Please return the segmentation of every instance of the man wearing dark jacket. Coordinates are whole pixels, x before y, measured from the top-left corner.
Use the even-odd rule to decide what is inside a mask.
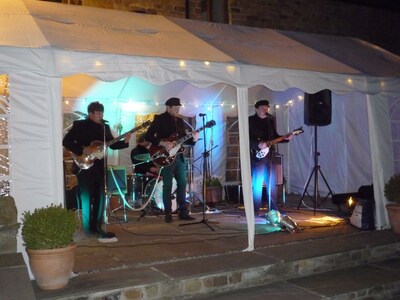
[[[179,98],[170,98],[165,102],[166,108],[165,112],[156,116],[146,133],[146,139],[151,142],[152,147],[162,147],[167,151],[169,151],[175,147],[174,141],[183,137],[187,136],[188,133],[185,129],[185,125],[183,119],[178,116],[181,104]],[[186,186],[187,182],[186,177],[186,167],[183,154],[178,152],[172,163],[164,166],[161,172],[163,179],[163,201],[165,212],[165,223],[172,223],[172,207],[171,195],[173,178],[175,178],[177,183],[176,196],[179,214],[179,219],[184,220],[193,220],[194,218],[189,215],[186,202]],[[194,144],[197,140],[199,135],[196,131],[192,133],[193,136],[186,143]]]
[[[82,211],[83,228],[86,234],[90,236],[94,235],[100,238],[111,238],[116,236],[112,233],[103,231],[102,227],[103,216],[105,201],[105,170],[107,166],[105,165],[104,152],[104,142],[108,142],[114,139],[109,126],[103,119],[104,107],[100,102],[91,102],[88,107],[88,119],[75,121],[71,129],[65,136],[63,140],[63,146],[72,152],[75,161],[79,168],[77,168],[78,190]],[[123,141],[117,141],[108,146],[112,149],[122,149],[128,147],[131,134],[126,134]]]
[[[273,181],[274,176],[273,159],[275,155],[275,150],[273,145],[271,145],[271,141],[278,138],[283,137],[282,142],[287,142],[292,138],[292,134],[287,134],[286,136],[282,136],[277,133],[275,125],[275,119],[269,112],[269,100],[258,100],[255,105],[255,114],[250,116],[249,117],[249,137],[250,141],[251,163],[253,194],[254,207],[255,213],[258,214],[262,204],[262,189],[265,182],[268,197],[271,197],[271,191],[272,187],[275,183]],[[270,202],[272,207],[268,207],[269,210],[277,208],[272,198]],[[257,154],[263,153],[263,150],[266,155],[261,157],[257,157]]]

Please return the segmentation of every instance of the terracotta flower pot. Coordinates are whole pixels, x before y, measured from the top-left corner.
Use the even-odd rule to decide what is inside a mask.
[[[389,219],[392,229],[392,231],[396,233],[400,233],[400,205],[394,204],[390,204],[386,205],[387,210]]]
[[[66,247],[54,249],[32,250],[26,249],[29,259],[30,268],[39,287],[45,290],[52,290],[64,288],[68,283],[75,261],[75,256],[76,244],[72,244]]]
[[[222,187],[207,187],[206,190],[206,202],[209,203],[216,203],[222,201]]]

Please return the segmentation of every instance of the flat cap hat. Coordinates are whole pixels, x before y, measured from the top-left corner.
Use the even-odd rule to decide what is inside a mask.
[[[169,98],[165,103],[166,106],[182,106],[180,102],[180,99],[175,97],[171,97],[173,98]]]
[[[267,100],[260,100],[255,103],[255,108],[259,108],[257,107],[264,105],[269,107],[270,105],[269,106],[269,101]]]

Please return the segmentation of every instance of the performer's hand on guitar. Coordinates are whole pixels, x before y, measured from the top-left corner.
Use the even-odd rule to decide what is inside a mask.
[[[160,141],[159,145],[164,147],[167,151],[170,151],[174,146],[175,145],[171,142],[167,141]]]
[[[259,142],[258,147],[260,149],[264,149],[268,147],[268,146],[267,142]]]
[[[199,136],[199,132],[195,131],[192,133],[193,141],[196,142],[198,140]]]
[[[287,133],[289,134],[285,135],[285,140],[291,140],[294,135],[292,134],[294,133]]]
[[[129,142],[131,138],[132,133],[129,133],[125,136],[124,141],[125,143],[129,144]]]
[[[83,147],[83,154],[88,155],[90,155],[93,151],[91,146],[85,146],[87,147]]]

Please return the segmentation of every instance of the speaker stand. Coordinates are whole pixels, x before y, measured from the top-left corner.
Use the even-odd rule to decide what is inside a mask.
[[[318,207],[324,202],[325,202],[329,195],[333,195],[333,193],[325,177],[322,172],[321,168],[318,163],[318,156],[321,154],[318,152],[317,145],[317,126],[314,126],[314,166],[312,171],[308,179],[301,198],[298,204],[297,210],[301,208],[300,207],[306,194],[307,193],[309,197],[311,195],[307,192],[310,181],[313,176],[314,176],[314,197],[312,198],[314,205],[314,216],[316,213],[317,207]],[[329,192],[323,200],[323,201],[319,202],[318,179],[319,174],[322,178],[323,179],[325,184],[329,191]]]

